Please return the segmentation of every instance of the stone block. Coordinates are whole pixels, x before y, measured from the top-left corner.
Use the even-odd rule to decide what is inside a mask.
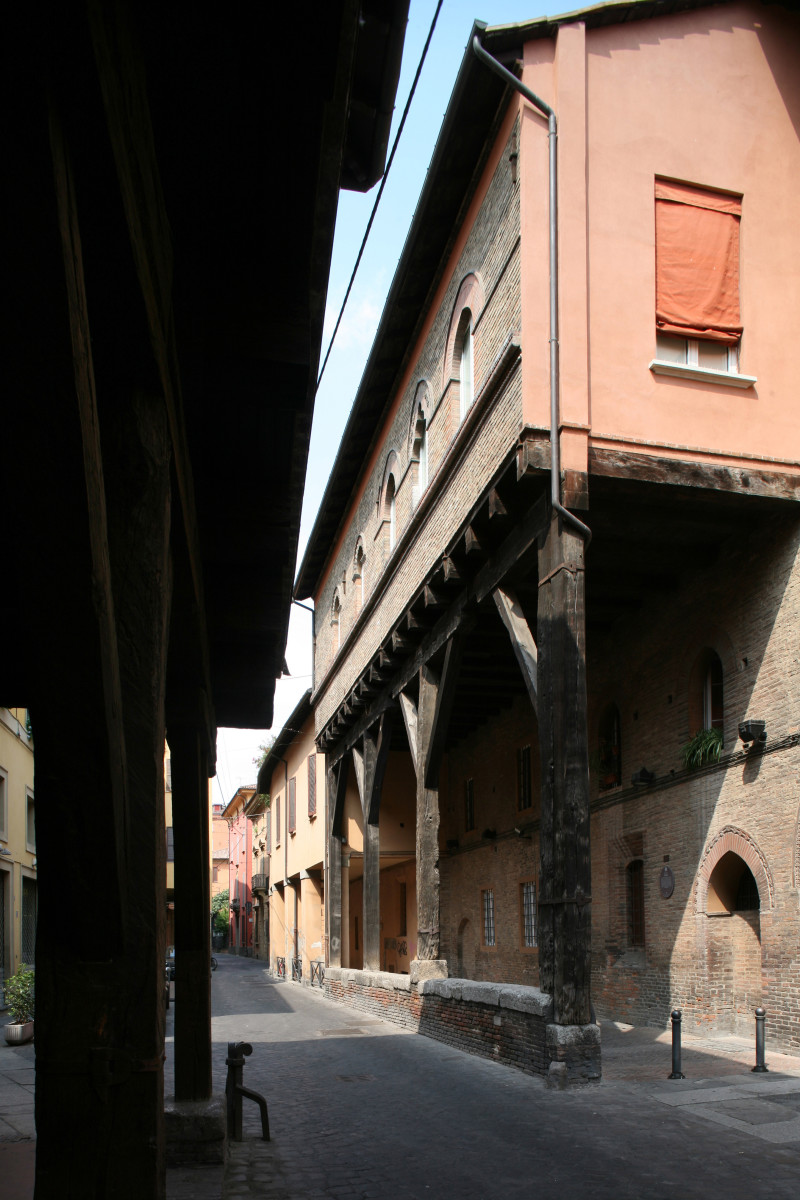
[[[436,979],[446,979],[448,975],[448,969],[446,960],[423,960],[413,959],[410,964],[410,973],[409,978],[411,983],[418,984],[423,980]]]
[[[227,1155],[226,1102],[224,1094],[219,1093],[204,1101],[178,1101],[173,1097],[166,1097],[164,1106],[166,1154],[167,1166],[200,1165],[205,1164],[224,1163]]]
[[[500,990],[499,1003],[501,1008],[506,1008],[535,1015],[547,1020],[552,1018],[553,1005],[551,996],[534,987],[519,985],[503,985]]]

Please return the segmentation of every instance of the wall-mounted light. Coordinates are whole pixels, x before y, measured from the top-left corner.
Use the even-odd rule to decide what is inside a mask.
[[[745,745],[752,746],[762,746],[767,741],[766,724],[764,720],[747,720],[739,724],[739,736]]]
[[[631,780],[632,786],[644,786],[648,785],[654,781],[656,777],[654,773],[650,771],[643,765],[641,769],[632,776]]]

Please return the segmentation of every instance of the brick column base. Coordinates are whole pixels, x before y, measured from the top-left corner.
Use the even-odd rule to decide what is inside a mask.
[[[600,1081],[601,1076],[601,1048],[600,1029],[597,1024],[579,1025],[566,1025],[548,1024],[546,1028],[546,1050],[550,1061],[547,1077],[547,1086],[562,1089]]]

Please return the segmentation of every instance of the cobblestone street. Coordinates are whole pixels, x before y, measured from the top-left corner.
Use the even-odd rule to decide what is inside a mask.
[[[328,1200],[425,1200],[432,1197],[463,1200],[583,1197],[612,1200],[668,1192],[700,1198],[713,1191],[735,1198],[795,1198],[800,1190],[800,1061],[768,1053],[769,1075],[752,1075],[752,1048],[737,1038],[710,1045],[684,1038],[684,1082],[667,1081],[671,1063],[669,1037],[654,1030],[603,1025],[604,1082],[596,1087],[568,1094],[552,1093],[539,1079],[464,1053],[327,1001],[321,993],[290,982],[274,981],[255,960],[223,956],[213,981],[215,1090],[224,1088],[226,1041],[249,1040],[254,1050],[245,1067],[244,1083],[268,1097],[272,1142],[261,1142],[257,1107],[245,1101],[245,1142],[232,1146],[224,1184],[225,1200]],[[169,1200],[214,1195],[197,1189],[196,1172],[170,1172]]]

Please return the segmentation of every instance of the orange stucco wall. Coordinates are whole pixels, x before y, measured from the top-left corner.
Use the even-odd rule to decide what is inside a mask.
[[[561,416],[563,466],[585,467],[587,438],[600,445],[651,447],[728,462],[800,459],[800,423],[790,346],[800,293],[796,264],[800,259],[800,229],[796,217],[800,153],[797,136],[800,86],[786,29],[797,19],[774,8],[742,4],[585,31],[582,22],[561,28],[556,43],[538,40],[525,46],[524,83],[553,103],[559,118]],[[742,194],[740,289],[744,328],[739,371],[758,378],[754,388],[740,389],[654,375],[648,365],[655,355],[655,242],[653,188],[658,175]],[[547,425],[547,298],[542,282],[547,249],[546,123],[525,105],[521,132],[523,273],[522,280],[524,419],[531,424]]]

